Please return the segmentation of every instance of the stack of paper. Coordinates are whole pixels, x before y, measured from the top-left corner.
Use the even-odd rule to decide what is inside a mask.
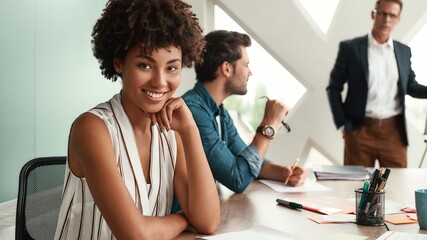
[[[362,166],[339,166],[335,165],[331,166],[324,165],[322,166],[316,166],[313,170],[317,180],[368,180],[370,177],[368,171]]]

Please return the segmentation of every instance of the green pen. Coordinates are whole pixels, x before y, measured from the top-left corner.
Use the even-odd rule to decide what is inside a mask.
[[[303,208],[302,204],[297,203],[288,201],[281,199],[276,199],[276,202],[280,205],[288,207],[295,209],[298,209]]]
[[[364,204],[366,196],[367,193],[369,188],[369,184],[368,181],[365,181],[363,187],[363,193],[361,197],[359,205],[359,209],[363,209]]]

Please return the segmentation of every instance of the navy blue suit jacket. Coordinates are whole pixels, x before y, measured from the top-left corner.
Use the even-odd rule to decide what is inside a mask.
[[[351,131],[355,130],[361,126],[364,119],[368,93],[368,81],[369,77],[368,56],[368,35],[340,42],[338,54],[335,64],[330,74],[330,79],[327,88],[327,93],[329,102],[333,116],[334,122],[337,128],[344,126],[345,131]],[[399,100],[402,105],[403,111],[403,117],[405,111],[405,95],[407,94],[416,98],[427,98],[427,87],[419,84],[415,79],[415,75],[411,67],[411,51],[409,47],[397,41],[393,41],[395,54],[399,72],[398,89]],[[404,134],[406,144],[408,144],[405,116],[403,118]],[[344,102],[341,95],[345,83],[347,83],[347,92]]]

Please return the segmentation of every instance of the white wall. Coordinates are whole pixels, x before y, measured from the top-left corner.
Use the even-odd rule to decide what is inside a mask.
[[[0,4],[0,137],[0,202],[16,198],[19,170],[26,161],[39,156],[66,155],[67,138],[70,125],[78,115],[100,102],[107,100],[121,88],[120,82],[112,83],[102,78],[97,61],[92,55],[90,43],[92,27],[105,5],[104,0],[22,0],[12,1],[2,0]],[[307,142],[313,142],[338,161],[342,163],[342,141],[332,122],[332,118],[327,103],[325,90],[329,73],[335,59],[339,40],[367,33],[371,27],[370,12],[373,0],[342,0],[332,26],[327,36],[322,36],[313,23],[307,20],[292,1],[271,0],[267,1],[249,0],[188,0],[199,17],[206,32],[212,30],[210,5],[214,2],[219,3],[252,35],[295,76],[303,81],[309,92],[304,98],[290,113],[289,122],[292,126],[291,134],[278,137],[273,143],[268,155],[275,161],[289,163],[299,156]],[[405,1],[402,20],[395,33],[395,39],[408,41],[421,17],[426,13],[427,1]],[[421,136],[413,127],[409,126],[410,146],[409,150],[410,166],[415,166],[424,149]],[[182,83],[176,94],[180,95],[192,87],[195,83],[193,70],[185,70]]]
[[[19,171],[26,162],[35,157],[61,155],[66,155],[67,139],[71,123],[78,115],[99,103],[107,100],[121,89],[120,81],[113,83],[103,78],[100,72],[97,60],[93,57],[90,43],[92,28],[105,6],[106,0],[21,0],[13,1],[1,0],[0,7],[0,133],[0,203],[17,197]],[[194,75],[192,70],[186,70],[183,76],[183,84],[177,94],[181,94],[194,85]],[[198,12],[204,11],[205,7],[202,1],[193,0],[188,2],[194,5],[194,9],[198,15],[207,15]]]
[[[0,56],[0,100],[2,115],[0,119],[0,202],[16,198],[18,182],[19,171],[23,164],[34,157],[57,155],[66,155],[68,131],[74,118],[84,111],[98,103],[106,100],[120,88],[120,82],[112,83],[106,80],[101,76],[98,64],[91,52],[91,29],[104,6],[104,1],[68,0],[22,0],[18,1],[1,1],[0,6],[1,51]]]

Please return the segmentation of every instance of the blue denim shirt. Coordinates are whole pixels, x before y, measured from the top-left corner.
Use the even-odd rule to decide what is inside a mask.
[[[201,82],[197,82],[192,90],[187,91],[182,97],[188,106],[198,127],[206,156],[215,179],[231,190],[239,193],[243,192],[250,183],[259,175],[261,167],[260,155],[257,149],[251,145],[246,145],[239,135],[235,126],[228,112],[222,105],[218,106],[210,94]],[[219,114],[221,120],[222,140],[218,132],[219,127],[215,118]],[[269,160],[264,160],[264,163]]]

